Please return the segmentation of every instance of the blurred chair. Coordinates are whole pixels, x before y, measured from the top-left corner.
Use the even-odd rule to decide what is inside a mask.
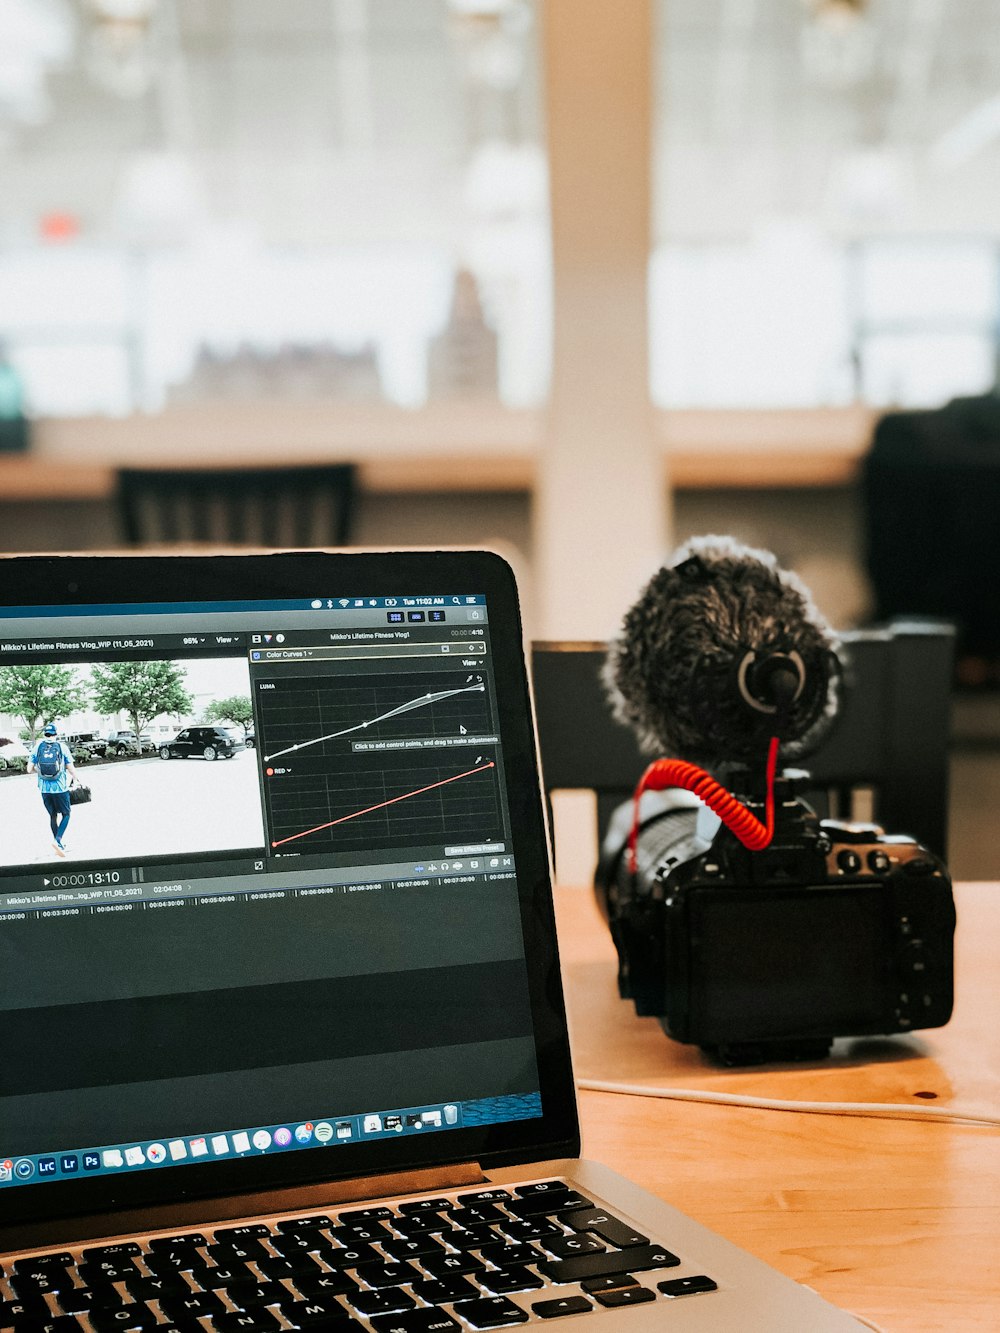
[[[988,395],[976,398],[958,398],[935,410],[889,412],[878,421],[859,479],[866,558],[874,603],[873,619],[880,624],[899,617],[927,616],[953,622],[957,630],[957,681],[970,685],[1000,684],[1000,525],[996,522],[1000,500],[1000,396]]]
[[[351,463],[325,465],[242,469],[124,469],[118,472],[117,500],[122,530],[128,546],[211,543],[223,545],[277,547],[344,546],[351,540],[356,494],[356,469]]]
[[[947,848],[948,756],[954,633],[950,625],[899,622],[882,629],[855,631],[843,635],[849,682],[835,726],[818,750],[800,761],[811,777],[801,793],[822,817],[878,821],[890,833],[911,835],[943,857]],[[604,643],[540,642],[533,644],[531,660],[539,744],[546,795],[561,789],[590,789],[596,793],[599,833],[602,837],[614,808],[630,797],[650,758],[641,754],[631,731],[612,717],[599,676],[605,653]]]

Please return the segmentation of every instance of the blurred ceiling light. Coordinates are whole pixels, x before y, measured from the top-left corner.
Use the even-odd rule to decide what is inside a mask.
[[[539,145],[529,144],[512,145],[495,139],[478,146],[474,152],[466,174],[465,197],[468,209],[474,217],[492,219],[515,216],[537,217],[544,213],[547,197],[547,170],[545,154]]]
[[[501,91],[511,90],[516,87],[522,76],[525,64],[523,40],[532,25],[531,11],[524,0],[449,0],[451,15],[449,27],[461,53],[467,77],[475,84]]]
[[[931,144],[928,153],[928,161],[934,169],[942,171],[955,170],[1000,139],[1000,95],[994,95],[966,114],[952,127]]]
[[[117,96],[129,99],[141,97],[149,88],[153,78],[153,62],[151,49],[151,32],[159,0],[87,0],[90,13],[90,28],[87,39],[87,69],[94,81]]]
[[[65,63],[72,53],[74,29],[73,16],[65,0],[4,0],[0,5],[0,120],[7,118],[26,124],[37,124],[47,118],[50,108],[46,87],[46,76],[50,67]]]
[[[874,68],[876,49],[874,29],[867,14],[867,0],[802,0],[809,15],[802,28],[800,49],[807,74],[818,84],[836,90],[853,87],[868,77]]]

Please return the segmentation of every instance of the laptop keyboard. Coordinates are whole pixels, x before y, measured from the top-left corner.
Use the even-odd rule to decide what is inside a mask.
[[[499,1187],[386,1205],[154,1237],[142,1244],[132,1241],[18,1259],[0,1275],[0,1329],[21,1333],[110,1333],[115,1330],[240,1333],[280,1333],[283,1329],[330,1330],[370,1329],[380,1333],[452,1333],[457,1330],[498,1328],[549,1320],[602,1308],[617,1309],[714,1291],[717,1284],[704,1274],[684,1275],[677,1256],[562,1181],[546,1180],[506,1189]]]

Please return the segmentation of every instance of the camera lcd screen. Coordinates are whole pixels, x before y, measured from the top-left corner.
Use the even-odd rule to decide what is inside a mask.
[[[839,887],[799,887],[792,890],[709,890],[691,894],[691,1012],[702,1041],[729,1042],[771,1037],[865,1033],[884,1011],[891,966],[888,898],[882,885]]]

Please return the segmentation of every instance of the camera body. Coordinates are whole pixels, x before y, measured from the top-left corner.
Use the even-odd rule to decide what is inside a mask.
[[[635,875],[630,872],[624,851],[632,816],[631,804],[615,812],[603,849],[595,886],[618,952],[620,994],[633,1000],[639,1015],[656,1015],[669,1036],[698,1046],[726,1065],[825,1057],[834,1038],[901,1033],[944,1025],[952,1015],[954,907],[951,879],[942,861],[910,837],[888,836],[876,825],[822,820],[794,791],[806,775],[786,773],[775,783],[775,834],[765,851],[750,852],[686,791],[643,796]]]

